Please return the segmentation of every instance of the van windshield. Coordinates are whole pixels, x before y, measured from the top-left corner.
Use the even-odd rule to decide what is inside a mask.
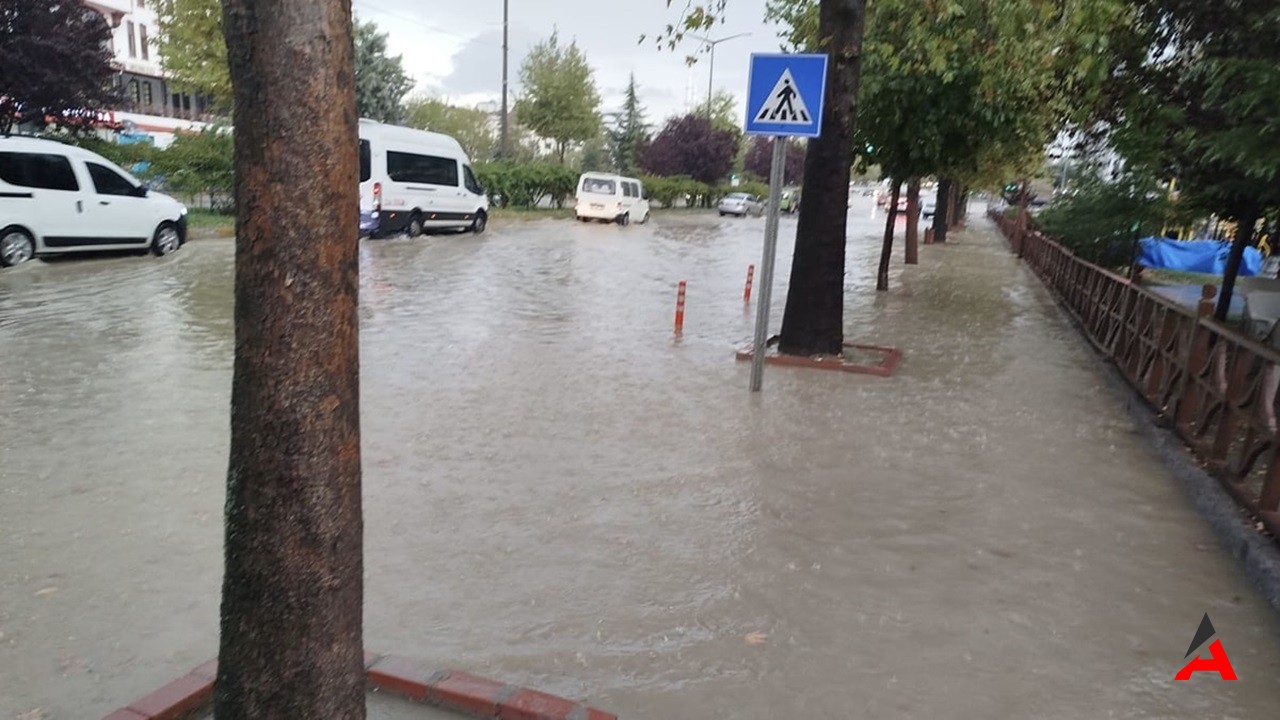
[[[597,178],[588,178],[583,181],[583,192],[593,194],[616,195],[616,184],[614,180]]]

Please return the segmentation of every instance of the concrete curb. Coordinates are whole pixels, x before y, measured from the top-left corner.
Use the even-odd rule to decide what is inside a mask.
[[[1233,558],[1246,576],[1275,612],[1280,613],[1280,548],[1274,540],[1259,533],[1252,519],[1219,482],[1197,462],[1193,454],[1173,431],[1162,424],[1157,414],[1136,389],[1131,386],[1113,363],[1098,352],[1091,343],[1087,343],[1091,350],[1090,356],[1100,369],[1112,392],[1124,401],[1127,413],[1140,429],[1144,437],[1154,448],[1165,466],[1213,530],[1220,544]],[[1050,295],[1057,311],[1084,339],[1088,337],[1080,322],[1064,308],[1058,295],[1024,264],[1020,264],[1024,271]]]
[[[365,651],[365,663],[370,687],[396,693],[415,701],[456,711],[476,718],[497,718],[501,720],[618,720],[616,715],[563,698],[527,688],[506,684],[455,670],[431,670],[422,662],[394,655],[380,655]],[[177,720],[208,705],[212,699],[218,661],[212,660],[153,692],[106,716],[101,720]]]

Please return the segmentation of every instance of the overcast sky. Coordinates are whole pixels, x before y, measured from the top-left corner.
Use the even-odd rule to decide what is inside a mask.
[[[563,41],[575,40],[592,65],[605,112],[619,107],[629,74],[634,72],[650,122],[658,124],[667,117],[684,112],[689,101],[705,104],[708,79],[708,59],[704,52],[692,68],[685,65],[685,56],[698,52],[699,42],[688,38],[676,52],[657,50],[651,39],[638,45],[640,35],[654,36],[676,20],[685,0],[674,0],[669,10],[665,0],[510,0],[510,78],[513,97],[519,93],[519,67],[530,47],[558,29]],[[468,0],[452,3],[411,0],[353,0],[357,18],[376,22],[387,35],[391,53],[402,55],[405,69],[414,77],[419,91],[465,105],[498,100],[501,92],[502,0]],[[732,0],[728,19],[710,34],[712,40],[749,31],[751,35],[719,44],[715,56],[714,88],[730,91],[741,99],[746,90],[748,57],[752,52],[777,52],[779,45],[776,29],[763,23],[765,0]]]

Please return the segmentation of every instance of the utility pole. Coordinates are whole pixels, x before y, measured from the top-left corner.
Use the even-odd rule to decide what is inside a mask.
[[[696,35],[689,36],[699,40],[710,47],[710,61],[708,85],[707,112],[708,120],[712,115],[712,106],[714,82],[714,58],[716,46],[723,42],[751,35],[752,34],[748,32],[713,40],[708,38]]]
[[[507,158],[509,149],[508,143],[508,67],[509,39],[508,35],[509,25],[509,0],[503,0],[503,43],[502,90],[500,126],[500,138],[499,157],[503,159]]]

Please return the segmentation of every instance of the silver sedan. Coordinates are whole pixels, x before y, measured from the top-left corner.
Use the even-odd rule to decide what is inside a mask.
[[[746,193],[731,193],[721,200],[718,209],[721,216],[730,215],[741,217],[749,215],[762,215],[764,211],[764,205],[757,196]]]

